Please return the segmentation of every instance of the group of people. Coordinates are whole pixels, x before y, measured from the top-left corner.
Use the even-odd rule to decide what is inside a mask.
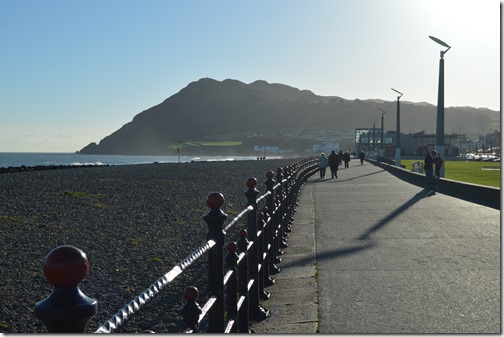
[[[344,162],[345,168],[349,168],[350,156],[348,151],[344,153],[340,150],[338,154],[333,150],[328,157],[325,153],[321,153],[319,159],[318,163],[320,174],[320,178],[324,180],[327,167],[329,167],[331,172],[331,178],[338,178],[337,174],[339,166]],[[424,169],[426,177],[426,182],[429,193],[435,194],[435,179],[440,178],[440,172],[443,161],[440,155],[436,150],[433,150],[427,154],[424,160]],[[364,151],[358,155],[362,166],[365,156]]]
[[[440,155],[436,150],[433,150],[427,154],[424,160],[424,169],[426,177],[426,183],[428,190],[429,188],[429,193],[435,194],[435,178],[440,178],[440,172],[443,161]]]
[[[348,151],[344,153],[340,150],[338,154],[333,150],[328,157],[325,153],[321,153],[319,160],[319,165],[320,177],[321,179],[325,178],[326,170],[329,166],[331,173],[331,178],[338,178],[337,173],[339,166],[344,162],[345,168],[349,167],[350,158],[350,154]]]

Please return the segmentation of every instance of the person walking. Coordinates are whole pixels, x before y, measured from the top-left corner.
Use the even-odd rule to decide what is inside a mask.
[[[349,161],[351,160],[350,155],[351,154],[347,151],[346,151],[343,156],[343,159],[345,164],[345,168],[349,168]]]
[[[428,194],[435,194],[434,179],[434,172],[435,158],[436,152],[437,151],[433,150],[427,154],[424,160],[424,169],[426,177],[426,183],[428,191]]]
[[[326,169],[328,165],[328,159],[325,154],[326,153],[321,153],[320,157],[319,158],[319,162],[320,178],[322,179],[325,177]]]
[[[343,159],[344,155],[342,151],[341,150],[338,152],[339,164],[339,165],[343,165]]]
[[[331,178],[337,178],[337,174],[339,163],[339,157],[335,152],[334,149],[328,157],[328,164],[330,168],[331,172]]]
[[[363,165],[363,162],[365,158],[365,154],[364,151],[362,151],[359,153],[359,157],[361,165]]]
[[[434,178],[440,179],[440,172],[443,161],[439,153],[435,150],[433,150],[434,155],[435,167],[435,173]]]

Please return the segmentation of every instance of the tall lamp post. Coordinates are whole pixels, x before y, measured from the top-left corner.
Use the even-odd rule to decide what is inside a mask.
[[[373,145],[372,147],[374,152],[375,148],[375,131],[376,133],[375,128],[376,122],[374,122],[373,127]]]
[[[400,133],[400,98],[402,97],[403,93],[400,92],[395,89],[391,88],[391,89],[401,95],[397,97],[397,109],[396,130],[396,137],[395,158],[395,162],[396,166],[400,166],[401,164],[401,154]]]
[[[432,36],[428,37],[442,46],[448,48],[445,50],[440,52],[439,71],[438,94],[437,112],[436,129],[436,139],[435,148],[438,153],[442,156],[444,156],[444,139],[445,141],[444,132],[444,55],[451,47],[444,42]],[[441,165],[440,176],[444,178],[444,169],[445,165]]]
[[[382,110],[381,121],[381,150],[385,149],[384,148],[384,114],[387,112],[380,108],[378,108],[381,112]],[[383,152],[381,155],[383,156]]]
[[[371,150],[371,130],[369,127],[368,132],[368,152],[372,151]]]

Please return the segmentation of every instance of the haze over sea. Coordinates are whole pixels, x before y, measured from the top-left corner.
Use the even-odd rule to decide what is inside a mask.
[[[137,156],[115,155],[90,155],[70,153],[30,153],[0,152],[0,167],[40,166],[79,165],[127,165],[157,163],[170,163],[200,161],[223,161],[246,160],[257,160],[255,156],[169,156]]]

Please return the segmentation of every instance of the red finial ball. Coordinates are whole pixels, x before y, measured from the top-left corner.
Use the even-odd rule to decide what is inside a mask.
[[[246,186],[249,188],[255,188],[255,187],[257,184],[257,179],[253,177],[249,177],[251,178],[248,178],[246,182]]]
[[[233,252],[235,252],[237,249],[237,244],[234,242],[229,242],[227,246],[228,251]]]
[[[199,292],[197,288],[193,286],[189,286],[184,289],[184,299],[187,301],[193,301],[197,300],[199,296]]]
[[[223,194],[222,194],[218,192],[213,192],[207,196],[207,204],[209,208],[215,209],[220,208],[224,203],[224,199],[225,201]]]
[[[283,169],[284,173],[290,172],[289,171],[289,167],[287,166],[286,165]]]
[[[274,172],[270,170],[270,172],[269,170],[266,174],[266,178],[270,179],[274,177]]]
[[[265,215],[262,211],[257,213],[259,214],[257,215],[259,219],[264,219],[267,217]]]
[[[62,245],[52,250],[47,256],[44,262],[44,274],[48,282],[55,287],[59,288],[64,287],[74,287],[86,277],[89,269],[89,263],[86,254],[81,250],[73,246],[67,245]]]
[[[280,167],[278,167],[276,171],[278,173],[282,173],[283,171],[284,170]]]
[[[246,230],[245,229],[241,229],[239,232],[240,239],[241,238],[246,238],[247,234],[248,234]]]

